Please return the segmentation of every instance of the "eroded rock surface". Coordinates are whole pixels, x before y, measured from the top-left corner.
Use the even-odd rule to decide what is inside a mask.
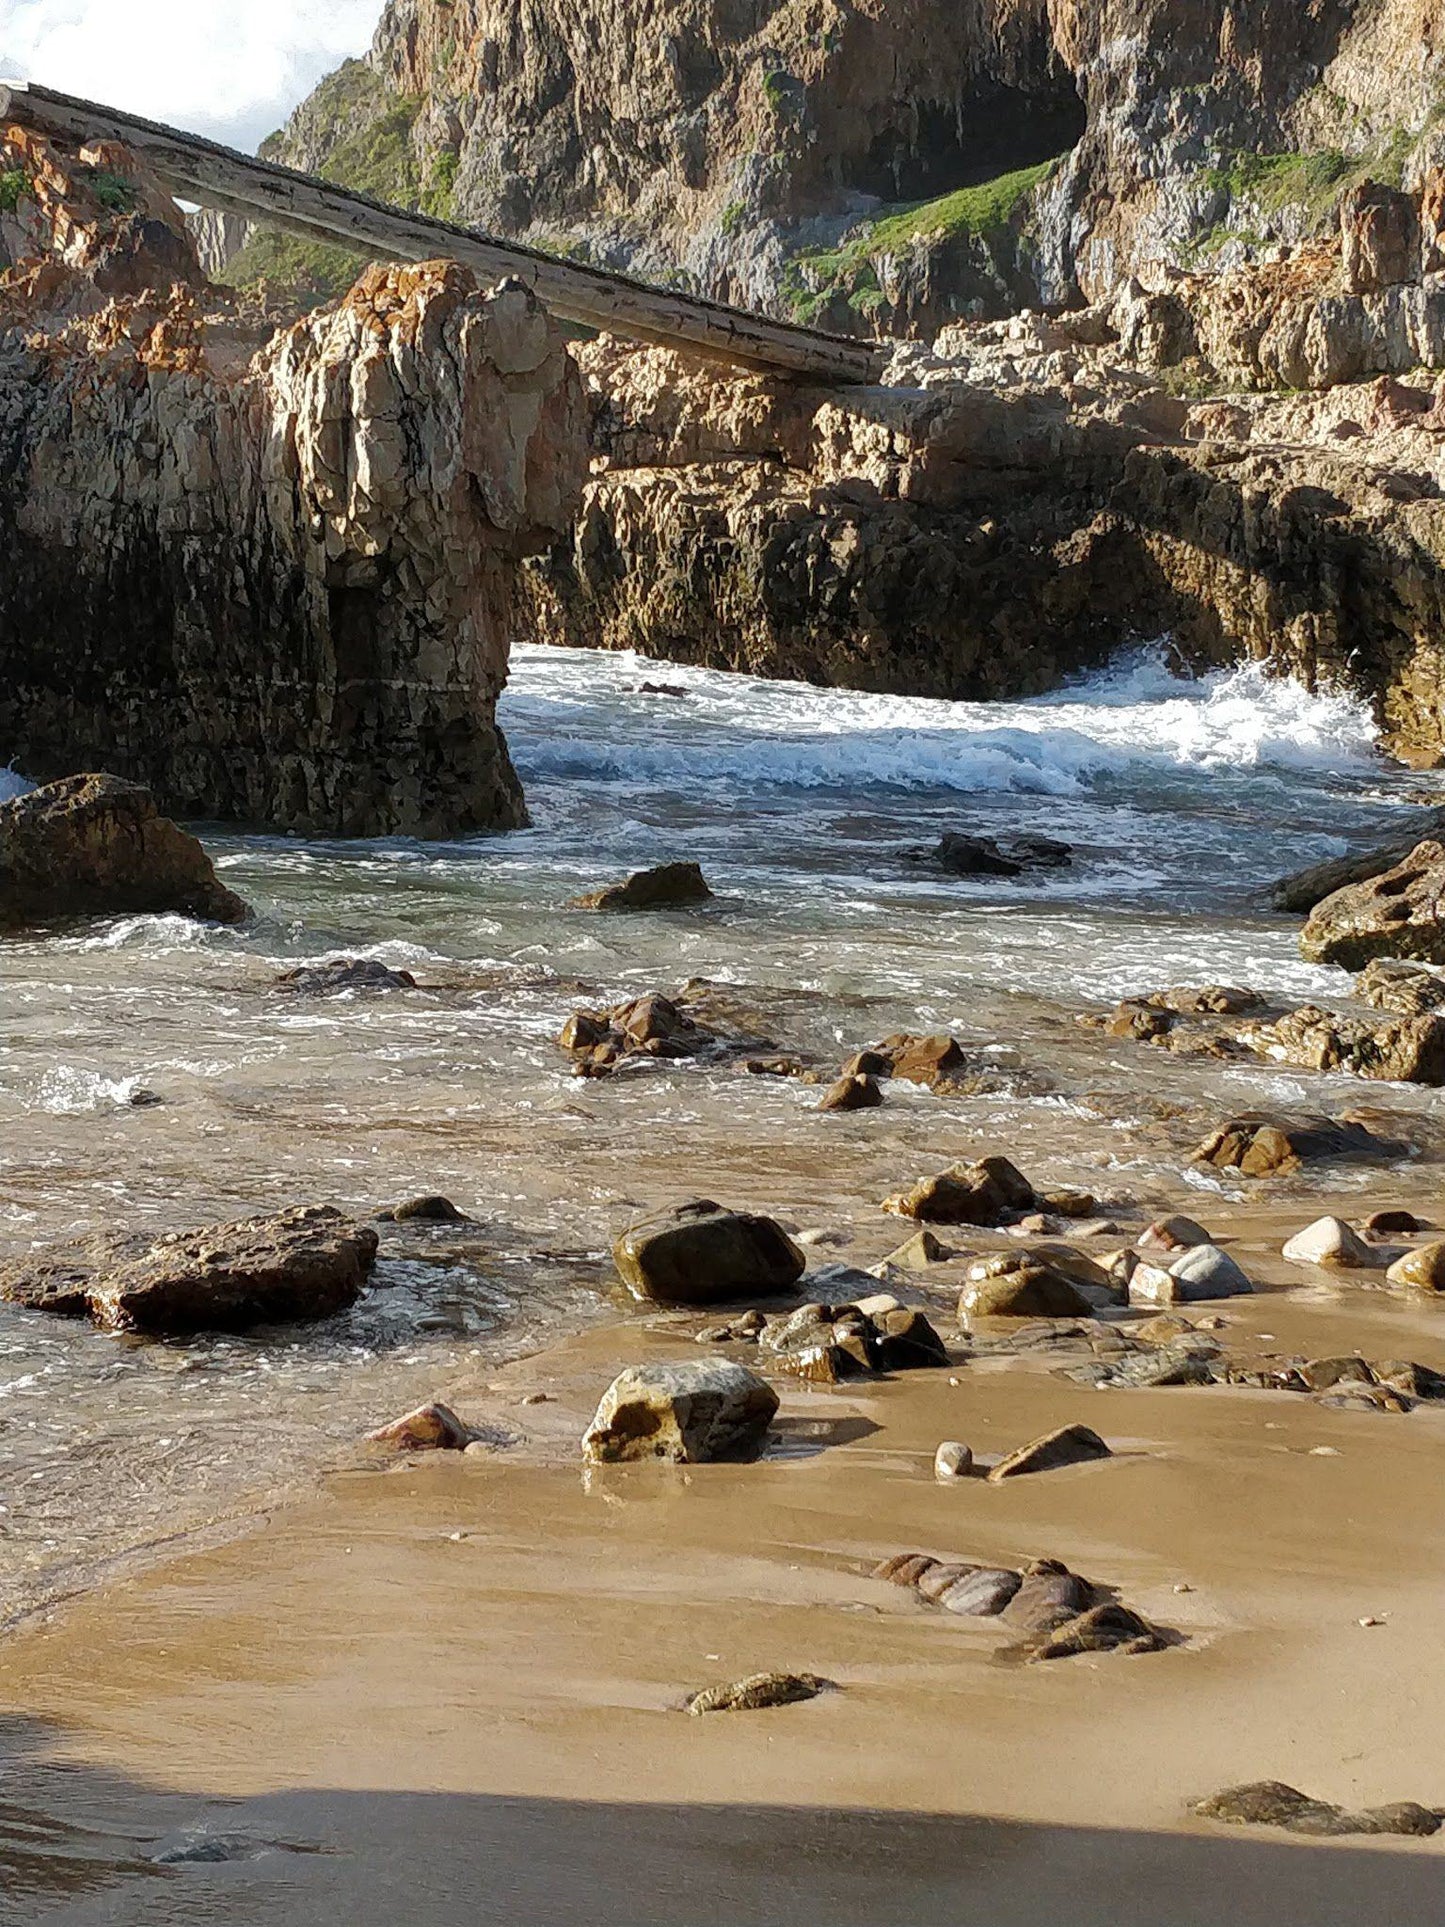
[[[661,1364],[633,1367],[620,1374],[605,1393],[583,1442],[583,1458],[594,1465],[662,1458],[679,1464],[757,1458],[780,1402],[775,1391],[754,1372],[727,1360],[710,1360],[704,1363]]]
[[[0,925],[51,919],[139,913],[172,913],[223,923],[236,923],[248,915],[246,903],[220,883],[200,843],[159,813],[148,790],[106,774],[72,776],[0,803]]]
[[[82,185],[94,172],[50,144],[0,127],[0,172],[55,182],[41,199],[24,192],[3,236],[16,265],[0,284],[0,622],[8,641],[0,690],[0,742],[36,781],[100,767],[147,785],[163,811],[185,818],[237,819],[320,833],[437,835],[515,826],[525,816],[519,787],[493,718],[507,663],[509,594],[521,558],[567,530],[583,477],[587,451],[579,381],[558,329],[519,285],[485,292],[454,262],[370,268],[338,305],[291,326],[206,287],[182,225],[153,215],[143,168],[122,150],[106,154],[106,176],[138,214],[108,213]]]

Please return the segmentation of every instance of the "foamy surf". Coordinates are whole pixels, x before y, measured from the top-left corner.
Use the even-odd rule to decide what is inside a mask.
[[[1196,772],[1287,772],[1366,776],[1379,767],[1376,726],[1363,704],[1346,695],[1310,692],[1293,680],[1271,678],[1256,664],[1187,680],[1171,670],[1161,649],[1136,653],[1054,695],[1009,703],[952,702],[824,689],[649,661],[638,657],[524,646],[514,652],[512,682],[502,710],[524,770],[534,780],[754,788],[935,790],[1081,798],[1100,785]],[[637,694],[637,684],[663,675],[683,696]]]

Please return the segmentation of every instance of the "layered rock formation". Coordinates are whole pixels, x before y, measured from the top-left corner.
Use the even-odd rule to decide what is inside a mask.
[[[1197,665],[1257,657],[1314,685],[1341,684],[1370,698],[1394,747],[1432,761],[1445,741],[1440,637],[1445,616],[1445,413],[1432,388],[1388,381],[1303,396],[1187,400],[1125,356],[1120,314],[1097,310],[946,332],[934,351],[899,349],[889,387],[828,392],[691,371],[664,352],[597,343],[578,351],[592,385],[597,464],[574,535],[526,577],[520,622],[550,639],[862,688],[971,699],[1032,693],[1128,641],[1171,635]]]
[[[951,317],[1003,315],[1023,305],[1101,298],[1146,263],[1228,262],[1304,238],[1328,221],[1339,195],[1363,177],[1411,184],[1438,153],[1445,58],[1442,3],[1438,0],[967,0],[656,0],[643,20],[617,0],[534,0],[521,11],[498,0],[388,0],[371,54],[328,78],[266,150],[276,158],[465,220],[760,307],[895,333],[931,332]],[[286,250],[261,257],[274,268],[327,269]]]
[[[0,623],[8,647],[0,692],[0,745],[35,780],[98,767],[144,783],[171,816],[239,819],[320,833],[446,835],[519,824],[524,804],[493,715],[508,661],[507,605],[519,559],[567,530],[587,461],[580,385],[556,327],[520,287],[484,292],[452,262],[369,270],[339,305],[291,326],[208,291],[177,210],[122,150],[68,156],[14,129],[0,142],[0,182],[20,178],[1,232],[16,265],[0,283]]]

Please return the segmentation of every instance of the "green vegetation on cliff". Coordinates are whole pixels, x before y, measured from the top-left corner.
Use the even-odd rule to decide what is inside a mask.
[[[884,258],[905,254],[923,246],[940,247],[977,240],[995,246],[1020,225],[1032,204],[1032,197],[1057,163],[1051,159],[925,202],[908,204],[883,212],[855,230],[839,248],[804,250],[784,269],[784,293],[797,320],[811,325],[841,305],[861,320],[867,320],[888,300],[878,278],[877,263]]]
[[[0,169],[0,213],[14,213],[21,199],[26,197],[31,191],[30,177],[22,168]]]
[[[365,62],[350,59],[322,82],[288,130],[271,135],[258,150],[262,158],[317,172],[321,178],[404,208],[418,208],[444,219],[450,216],[457,161],[455,154],[439,154],[423,182],[412,134],[422,103],[418,98],[393,94]],[[271,229],[258,228],[223,276],[232,286],[253,286],[263,280],[308,302],[335,298],[352,284],[367,258],[340,246],[299,239]]]

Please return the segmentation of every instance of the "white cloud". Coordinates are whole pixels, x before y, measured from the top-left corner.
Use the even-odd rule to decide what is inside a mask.
[[[249,149],[280,123],[320,77],[348,56],[365,51],[381,11],[382,0],[0,0],[0,75],[31,80],[188,129]]]

